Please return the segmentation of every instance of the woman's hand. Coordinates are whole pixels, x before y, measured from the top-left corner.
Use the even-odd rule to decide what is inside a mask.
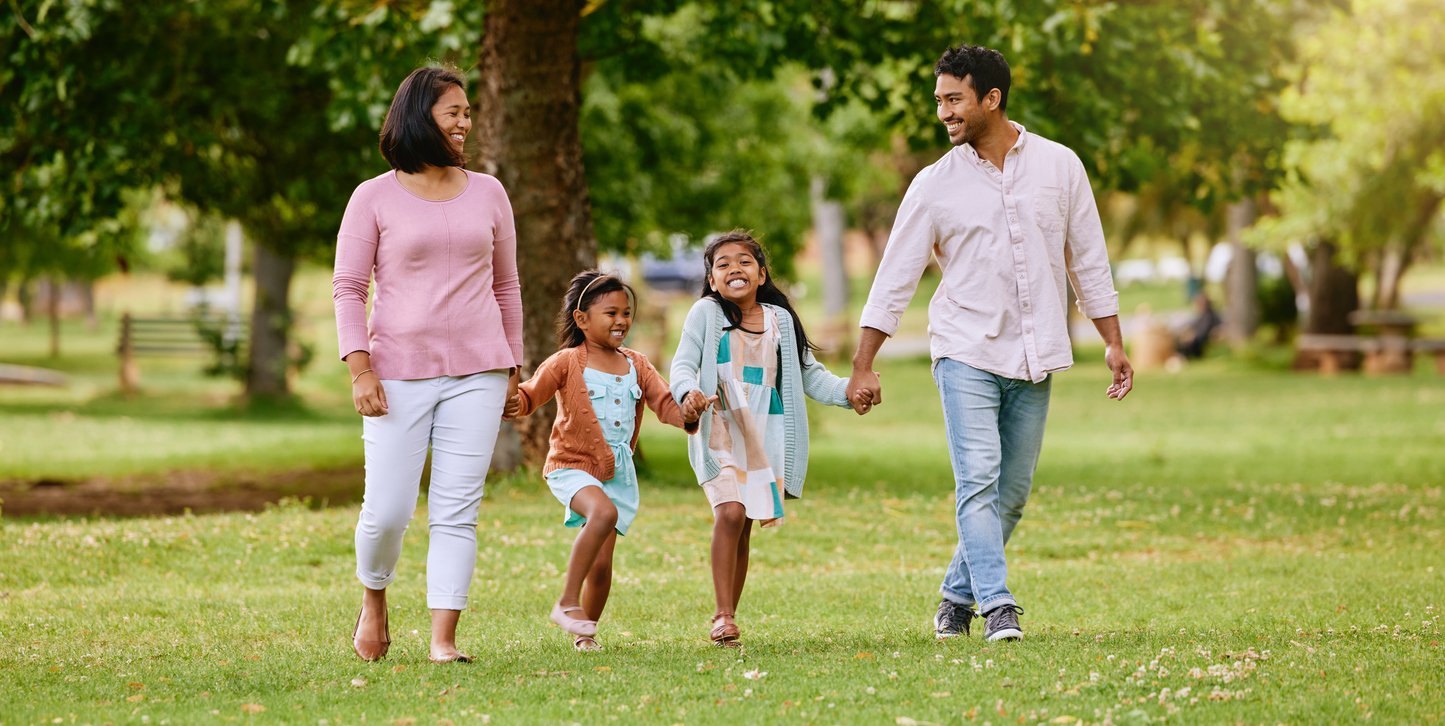
[[[368,370],[357,376],[353,383],[352,388],[353,401],[357,412],[364,416],[375,417],[386,415],[388,407],[383,386],[378,376],[372,371]]]

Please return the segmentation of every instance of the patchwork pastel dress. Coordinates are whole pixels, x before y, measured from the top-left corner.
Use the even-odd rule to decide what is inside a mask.
[[[783,401],[778,389],[779,327],[775,312],[765,306],[761,333],[735,328],[723,332],[717,350],[718,401],[711,409],[712,419],[708,450],[720,465],[720,474],[701,484],[713,508],[724,502],[740,502],[749,519],[762,520],[765,527],[782,523],[784,482],[781,477],[786,434]]]
[[[637,402],[642,396],[635,369],[629,359],[629,373],[621,376],[589,368],[583,369],[589,397],[606,441],[615,458],[614,478],[602,483],[590,474],[577,469],[559,468],[547,474],[545,478],[554,496],[567,507],[564,522],[566,527],[581,527],[587,520],[569,507],[573,497],[585,486],[599,486],[616,507],[618,515],[616,530],[619,535],[625,535],[637,513],[640,499],[639,484],[630,443],[636,421]]]

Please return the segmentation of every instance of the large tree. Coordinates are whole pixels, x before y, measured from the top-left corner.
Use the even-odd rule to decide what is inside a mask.
[[[1294,83],[1283,98],[1286,115],[1316,132],[1287,146],[1289,178],[1274,197],[1280,215],[1261,224],[1255,239],[1276,246],[1297,242],[1313,246],[1315,265],[1311,307],[1307,329],[1311,332],[1347,332],[1350,328],[1345,316],[1358,299],[1354,273],[1372,273],[1376,281],[1372,307],[1386,310],[1400,306],[1400,279],[1423,249],[1441,239],[1437,222],[1445,195],[1445,18],[1445,6],[1426,0],[1353,0],[1305,39]]]

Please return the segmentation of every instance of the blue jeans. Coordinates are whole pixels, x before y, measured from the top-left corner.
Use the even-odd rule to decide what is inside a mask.
[[[964,605],[978,604],[981,614],[1005,604],[1017,604],[1007,587],[1004,546],[1019,520],[1028,497],[1041,448],[1050,395],[1051,377],[1038,384],[985,372],[946,357],[935,362],[933,372],[941,397],[955,483],[955,503],[959,543],[942,582],[941,593],[945,599]]]

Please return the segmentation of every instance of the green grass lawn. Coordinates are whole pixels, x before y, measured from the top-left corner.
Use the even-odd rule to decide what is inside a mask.
[[[619,545],[613,599],[600,633],[605,652],[580,656],[546,618],[573,534],[537,476],[525,474],[493,480],[482,508],[477,575],[459,639],[477,663],[439,667],[426,663],[423,514],[410,532],[392,599],[392,654],[379,665],[356,661],[347,641],[359,601],[352,551],[355,505],[315,510],[299,502],[257,513],[138,519],[0,520],[0,723],[259,721],[281,723],[993,723],[1215,723],[1440,722],[1445,665],[1440,620],[1445,594],[1441,576],[1445,379],[1423,369],[1408,378],[1296,376],[1266,362],[1212,359],[1178,374],[1146,376],[1123,404],[1104,400],[1107,377],[1098,353],[1086,350],[1077,369],[1058,378],[1037,489],[1010,549],[1011,587],[1026,609],[1024,642],[987,645],[978,637],[936,643],[930,628],[939,578],[954,545],[950,478],[937,401],[924,361],[883,361],[886,403],[865,419],[839,409],[814,410],[811,479],[782,530],[759,532],[740,622],[747,647],[741,654],[707,645],[709,513],[686,467],[680,433],[648,423],[644,503],[631,535]],[[68,407],[4,394],[4,477],[66,459],[75,472],[106,466],[295,466],[309,458],[355,462],[361,449],[341,385],[318,373],[304,411],[240,412],[222,396],[187,407],[182,393],[156,391],[141,415],[117,399],[76,394]],[[100,363],[77,351],[76,374],[102,388]],[[215,392],[177,372],[177,386]]]

